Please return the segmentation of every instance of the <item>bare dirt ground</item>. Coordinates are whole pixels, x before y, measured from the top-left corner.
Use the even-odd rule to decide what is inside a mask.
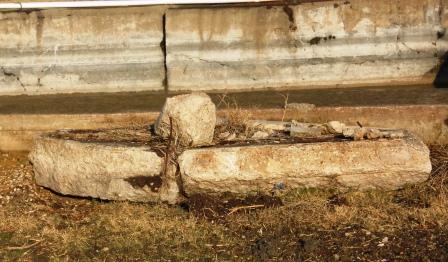
[[[181,206],[154,205],[124,202],[111,202],[62,196],[34,185],[32,169],[25,153],[0,153],[0,256],[3,261],[46,261],[50,260],[99,261],[261,261],[354,261],[390,261],[394,260],[419,261],[448,261],[448,204],[445,181],[448,171],[448,146],[432,147],[433,175],[427,183],[395,192],[339,192],[308,190],[301,190],[278,196],[255,196],[247,199],[224,201],[220,199],[195,196]]]

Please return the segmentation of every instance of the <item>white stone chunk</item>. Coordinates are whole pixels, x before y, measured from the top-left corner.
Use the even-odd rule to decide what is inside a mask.
[[[173,128],[173,135],[176,136],[181,145],[188,146],[198,146],[210,144],[212,142],[216,123],[216,108],[210,97],[204,93],[194,93],[190,94],[175,96],[167,99],[160,115],[155,125],[155,132],[164,137],[168,137],[170,134],[171,124]]]

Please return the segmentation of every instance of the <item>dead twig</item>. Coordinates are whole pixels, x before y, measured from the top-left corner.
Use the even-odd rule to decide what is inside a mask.
[[[18,247],[6,247],[6,250],[19,250],[28,249],[38,244],[44,240],[40,240],[36,241],[37,242],[31,244]]]
[[[166,148],[164,153],[164,176],[166,177],[169,163],[173,160],[173,152],[174,152],[172,143],[174,139],[173,138],[173,122],[172,117],[169,117],[170,126],[170,130]]]
[[[253,205],[245,206],[241,206],[229,209],[230,212],[226,215],[230,215],[238,211],[248,209],[253,209],[260,208],[264,207],[264,204],[261,204],[257,205]]]
[[[227,99],[227,94],[225,93],[223,94],[218,96],[219,100],[219,101],[216,107],[219,108],[220,108],[220,107],[223,103],[228,109],[229,105],[229,104],[226,99]]]
[[[287,95],[281,93],[280,94],[284,99],[284,104],[282,117],[281,121],[283,122],[286,115],[287,107],[288,107],[289,93],[285,94]]]

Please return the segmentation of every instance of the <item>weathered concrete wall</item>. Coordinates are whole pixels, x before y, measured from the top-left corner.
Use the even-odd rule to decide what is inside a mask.
[[[448,49],[446,42],[445,31],[447,24],[446,0],[405,0],[390,1],[352,0],[350,1],[331,1],[302,4],[298,6],[213,9],[209,8],[168,10],[166,17],[168,81],[170,90],[187,90],[246,89],[293,86],[297,87],[355,85],[390,83],[433,82],[441,58]]]
[[[443,28],[441,32],[442,33],[437,36],[441,39],[437,42],[438,52],[439,54],[443,54],[445,55],[445,59],[444,63],[447,64],[447,63],[446,59],[448,55],[448,31],[447,33],[448,27],[448,0],[441,0],[441,7],[440,11],[441,17],[440,19],[442,28]]]
[[[220,90],[298,87],[298,88],[379,84],[430,83],[434,81],[442,58],[448,50],[448,0],[407,0],[387,1],[352,0],[348,1],[325,1],[287,6],[244,6],[228,8],[207,7],[182,9],[178,6],[55,10],[47,10],[28,12],[0,12],[0,94],[25,94],[134,91],[141,90]]]
[[[0,94],[17,94],[62,93],[99,91],[104,92],[130,90],[162,90],[165,76],[163,51],[160,45],[163,39],[163,22],[162,18],[164,9],[160,7],[143,7],[139,8],[125,8],[62,10],[49,10],[30,12],[20,12],[0,13]]]

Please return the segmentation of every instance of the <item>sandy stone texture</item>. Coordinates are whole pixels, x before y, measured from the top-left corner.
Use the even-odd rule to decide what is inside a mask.
[[[193,93],[191,94],[181,95],[169,98],[167,98],[166,102],[158,119],[155,125],[155,132],[160,135],[167,137],[170,135],[171,124],[173,128],[173,133],[177,138],[180,144],[186,146],[198,146],[210,144],[213,138],[216,121],[216,108],[210,97],[204,93]]]
[[[114,200],[126,200],[142,202],[157,202],[162,201],[175,202],[179,190],[173,190],[173,183],[164,180],[162,176],[163,168],[163,159],[147,147],[143,146],[135,147],[94,143],[88,143],[43,137],[37,140],[34,147],[29,156],[34,170],[36,183],[60,193],[68,195]]]
[[[350,188],[358,190],[378,189],[383,190],[393,190],[401,188],[407,184],[423,182],[428,178],[431,170],[429,151],[425,144],[408,132],[404,139],[390,139],[313,143],[286,145],[261,145],[249,146],[193,149],[185,151],[180,157],[179,162],[184,191],[188,195],[199,193],[218,194],[228,193],[243,194],[260,192],[269,193],[279,188],[290,189],[305,187],[328,187],[345,189]]]

